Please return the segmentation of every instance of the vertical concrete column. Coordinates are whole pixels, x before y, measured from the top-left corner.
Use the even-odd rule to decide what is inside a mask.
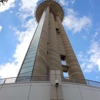
[[[55,70],[51,70],[50,73],[50,79],[51,85],[50,96],[50,100],[57,100],[57,91],[55,86],[56,74]]]
[[[50,98],[52,100],[64,100],[63,93],[62,85],[61,78],[61,74],[60,70],[52,70],[51,69],[50,74],[51,87]],[[56,79],[58,81],[58,85],[57,87],[55,83]]]
[[[40,76],[47,75],[47,59],[46,61],[47,57],[47,48],[48,34],[48,28],[49,14],[49,7],[47,7],[46,12],[46,14],[43,26],[40,38],[38,49],[36,59],[34,68],[33,72],[33,76]]]
[[[74,77],[75,78],[80,78],[84,79],[84,76],[79,65],[76,57],[73,50],[68,38],[66,33],[62,25],[60,18],[57,16],[57,19],[56,17],[59,27],[61,36],[65,47],[66,53],[66,60],[69,65],[69,68],[68,73],[70,78]]]
[[[57,37],[55,25],[54,17],[52,13],[50,13],[50,17],[49,26],[49,38],[48,51],[48,55],[49,59],[48,57],[49,65],[49,70],[60,70],[62,74],[62,68],[61,63],[60,54],[57,41]]]

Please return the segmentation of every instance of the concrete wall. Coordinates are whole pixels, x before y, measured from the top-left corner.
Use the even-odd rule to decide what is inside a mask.
[[[64,100],[100,100],[100,88],[91,87],[83,85],[79,85],[69,84],[63,84],[63,90],[64,96]]]
[[[50,83],[25,83],[23,84],[12,84],[4,85],[0,85],[0,100],[50,100]],[[86,85],[70,84],[66,84],[62,83],[64,84],[61,86],[63,86],[64,100],[100,100],[100,88],[90,87],[86,86]]]
[[[50,83],[27,83],[25,84],[14,84],[4,85],[0,87],[0,100],[50,100]]]

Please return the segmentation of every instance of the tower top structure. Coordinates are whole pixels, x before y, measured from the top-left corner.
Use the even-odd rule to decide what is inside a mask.
[[[52,12],[54,16],[54,17],[59,16],[62,22],[64,18],[64,11],[61,5],[61,4],[54,0],[43,0],[42,3],[39,4],[36,10],[35,14],[37,22],[39,22],[40,19],[42,14],[46,7],[49,7],[51,13]]]

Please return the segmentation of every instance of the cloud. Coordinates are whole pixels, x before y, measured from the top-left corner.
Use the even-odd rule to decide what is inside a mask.
[[[73,5],[75,2],[75,0],[70,0],[70,1]]]
[[[0,26],[0,32],[2,30],[2,26]]]
[[[95,34],[93,36],[94,39],[98,34],[98,32],[95,32]]]
[[[97,63],[99,70],[100,72],[100,58],[99,58],[96,63]]]
[[[73,30],[74,33],[79,32],[84,29],[85,30],[87,30],[92,24],[91,20],[86,16],[80,17],[79,18],[79,14],[72,9],[68,9],[67,12],[67,17],[66,15],[63,23],[66,27],[67,29],[72,30]]]
[[[93,71],[100,71],[100,41],[96,39],[97,35],[98,35],[97,32],[93,35],[92,41],[91,39],[91,44],[87,52],[86,53],[80,52],[78,56],[79,61],[82,68],[84,72],[88,72],[86,73]]]
[[[82,36],[84,40],[87,40],[87,36],[84,35]]]
[[[26,31],[19,32],[21,31],[16,30],[15,34],[17,34],[18,41],[21,43],[17,44],[15,52],[13,56],[13,59],[11,61],[4,64],[0,65],[0,75],[2,78],[11,77],[16,77],[18,73],[19,69],[21,66],[22,62],[24,58],[29,45],[31,39],[35,30],[36,26],[37,25],[32,24],[32,25],[28,27]],[[34,21],[34,19],[30,21],[33,23]]]
[[[16,77],[21,66],[22,62],[24,58],[30,42],[35,30],[37,25],[34,17],[33,11],[35,8],[37,1],[38,0],[31,0],[30,4],[29,1],[25,0],[22,0],[20,4],[19,12],[18,14],[20,15],[17,17],[21,18],[19,16],[21,16],[22,25],[20,26],[23,28],[25,28],[25,31],[18,30],[16,27],[13,27],[9,26],[9,28],[13,30],[15,34],[17,39],[18,39],[18,42],[16,46],[15,53],[13,55],[13,59],[10,60],[10,61],[0,65],[0,74],[1,78],[14,77]],[[26,19],[29,15],[26,14],[29,12],[31,13],[30,16],[32,16],[32,18],[30,18],[26,23]],[[23,20],[24,18],[24,22]],[[26,13],[23,13],[24,12]],[[23,14],[25,15],[22,15]]]
[[[19,69],[19,65],[18,67],[16,63],[15,65],[15,62],[11,62],[10,64],[9,62],[1,65],[0,66],[0,76],[3,78],[12,77],[16,77],[18,69]]]
[[[1,4],[0,8],[0,12],[3,12],[9,9],[10,8],[11,8],[15,6],[14,2],[16,1],[14,0],[8,0],[8,2],[3,5]]]
[[[64,6],[68,6],[68,1],[64,0],[59,0],[60,3]]]

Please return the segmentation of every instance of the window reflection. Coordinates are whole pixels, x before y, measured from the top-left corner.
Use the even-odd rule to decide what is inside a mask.
[[[29,63],[24,63],[22,67],[28,67],[31,66],[29,67],[33,66],[33,63],[35,62],[27,62]]]
[[[32,71],[33,67],[29,67],[25,68],[22,68],[21,73],[20,71],[21,74],[24,73]]]
[[[32,72],[25,72],[27,73],[23,73],[18,76],[31,76]]]
[[[30,57],[32,58],[26,58],[24,62],[25,63],[30,62],[35,60],[35,57]]]

